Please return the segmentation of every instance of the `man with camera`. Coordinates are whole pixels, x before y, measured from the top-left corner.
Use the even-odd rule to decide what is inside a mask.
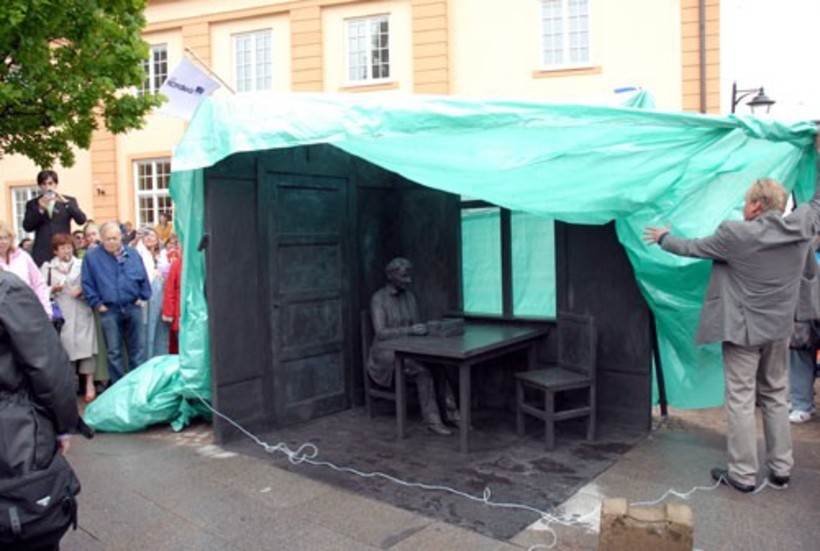
[[[41,194],[27,202],[23,223],[24,231],[35,233],[32,256],[35,263],[38,267],[52,258],[51,243],[53,235],[60,233],[71,234],[71,222],[72,218],[77,224],[84,224],[87,219],[74,197],[62,195],[56,191],[58,184],[58,174],[52,170],[43,170],[37,174],[37,181]]]

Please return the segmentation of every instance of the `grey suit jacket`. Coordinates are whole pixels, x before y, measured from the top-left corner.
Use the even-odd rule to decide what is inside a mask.
[[[796,209],[787,216],[772,211],[765,213],[750,221],[724,221],[713,235],[698,239],[684,239],[668,234],[661,241],[662,249],[678,255],[714,260],[696,338],[697,343],[726,342],[747,346],[755,346],[788,338],[793,330],[804,271],[808,260],[814,263],[812,239],[820,229],[820,187],[811,202]],[[811,294],[816,294],[811,285],[805,286],[804,300],[811,300]]]

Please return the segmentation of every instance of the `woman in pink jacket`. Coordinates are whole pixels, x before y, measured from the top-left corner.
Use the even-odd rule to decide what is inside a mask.
[[[28,285],[34,291],[48,316],[52,318],[52,310],[49,297],[49,290],[46,285],[39,270],[30,255],[22,249],[18,249],[15,245],[16,241],[14,231],[4,222],[0,220],[0,270],[7,271],[16,275]]]

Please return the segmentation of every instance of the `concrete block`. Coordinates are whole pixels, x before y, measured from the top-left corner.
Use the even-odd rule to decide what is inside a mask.
[[[691,510],[686,504],[670,503],[653,507],[630,507],[625,498],[604,499],[601,512],[601,522],[598,551],[690,551],[693,547],[693,515]]]

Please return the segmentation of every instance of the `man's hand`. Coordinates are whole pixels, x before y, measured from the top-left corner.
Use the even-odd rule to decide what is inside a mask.
[[[97,307],[97,311],[101,314],[107,312],[108,309],[107,308],[104,304],[102,304]]]
[[[38,200],[38,205],[40,210],[42,211],[46,211],[53,198],[46,195],[41,195]]]
[[[69,288],[69,295],[73,298],[77,298],[82,294],[82,290],[81,286],[75,286]]]
[[[670,225],[663,228],[649,226],[644,229],[643,235],[643,240],[650,246],[658,242],[664,235],[668,234],[670,230]]]
[[[411,328],[411,334],[418,336],[423,336],[427,334],[427,328],[426,324],[422,323],[416,323]]]
[[[55,283],[52,287],[52,294],[56,294],[63,290],[63,284],[59,283]]]
[[[57,440],[58,444],[58,450],[61,454],[65,455],[69,451],[70,447],[70,438],[60,438]]]
[[[172,323],[173,321],[173,317],[164,315],[162,316],[162,320],[163,322]]]

